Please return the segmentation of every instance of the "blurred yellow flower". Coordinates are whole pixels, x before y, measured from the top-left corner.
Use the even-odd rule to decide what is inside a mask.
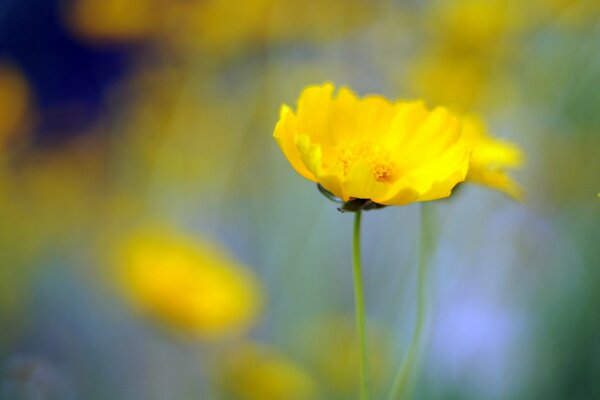
[[[334,37],[366,22],[372,20],[378,7],[378,2],[366,2],[362,0],[322,0],[318,2],[299,2],[295,0],[254,0],[250,2],[243,0],[198,0],[177,3],[173,8],[171,22],[178,25],[168,32],[175,44],[184,44],[184,48],[207,50],[214,54],[226,54],[262,46],[269,43],[279,43],[291,40],[315,40],[322,41]]]
[[[470,146],[461,135],[461,122],[444,108],[438,107],[430,112],[421,101],[393,103],[380,96],[357,97],[350,89],[343,87],[333,97],[334,87],[330,82],[322,85],[308,87],[300,94],[296,113],[286,105],[281,106],[280,118],[275,127],[274,136],[287,159],[297,172],[306,178],[317,183],[336,196],[346,201],[353,199],[368,199],[381,205],[402,205],[417,201],[433,200],[449,196],[453,187],[465,179],[469,162]]]
[[[411,65],[408,82],[409,87],[413,92],[438,104],[444,104],[455,111],[461,111],[468,110],[481,102],[490,88],[490,79],[492,75],[492,64],[487,59],[479,57],[459,56],[442,52],[434,52],[418,59]]]
[[[463,112],[482,104],[495,104],[509,100],[514,90],[510,81],[504,78],[503,71],[519,47],[516,43],[519,34],[523,31],[524,21],[521,4],[511,0],[462,0],[454,2],[442,1],[434,2],[426,17],[429,28],[429,41],[420,46],[421,52],[408,69],[407,86],[419,97],[423,97],[436,104],[443,104],[455,111],[459,110]]]
[[[24,75],[15,66],[5,63],[0,63],[0,152],[5,149],[9,142],[24,129],[25,119],[29,108],[31,95],[28,83]]]
[[[247,343],[237,350],[233,356],[226,363],[223,376],[225,385],[230,398],[242,400],[306,400],[318,398],[317,384],[305,369],[279,354],[275,350],[265,346],[251,343]]]
[[[464,56],[468,54],[481,52],[488,55],[496,51],[505,44],[508,39],[522,27],[524,20],[522,13],[522,5],[518,2],[510,0],[463,0],[455,2],[441,1],[431,8],[431,14],[428,19],[432,22],[432,28],[441,42],[442,46]]]
[[[125,242],[120,253],[120,265],[126,291],[137,306],[143,311],[175,327],[207,339],[211,339],[244,331],[256,320],[261,304],[258,283],[248,270],[239,265],[220,249],[212,245],[181,234],[150,230],[134,235]]]
[[[523,155],[519,147],[509,142],[497,139],[489,135],[483,122],[477,117],[473,115],[468,115],[463,118],[463,134],[473,145],[473,151],[471,157],[467,179],[469,181],[490,187],[501,191],[516,199],[522,199],[522,188],[506,174],[505,170],[521,166],[523,159]]]
[[[165,16],[165,3],[161,0],[75,0],[66,4],[65,16],[68,26],[81,37],[92,41],[103,42],[112,42],[138,40],[150,37],[158,32]]]

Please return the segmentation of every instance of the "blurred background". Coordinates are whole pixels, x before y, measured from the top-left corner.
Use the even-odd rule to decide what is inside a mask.
[[[271,136],[281,102],[292,104],[305,85],[327,81],[350,86],[360,94],[379,93],[394,99],[422,98],[429,104],[481,115],[493,134],[518,144],[526,152],[527,165],[513,175],[526,191],[526,202],[517,203],[500,193],[466,184],[449,199],[431,204],[439,236],[429,275],[426,335],[413,384],[415,399],[600,399],[600,112],[600,2],[593,0],[460,0],[456,1],[278,0],[1,0],[0,13],[0,399],[357,399],[358,373],[350,260],[352,215],[342,214],[289,166]],[[369,212],[364,215],[363,257],[374,399],[384,398],[409,342],[414,321],[420,204]]]

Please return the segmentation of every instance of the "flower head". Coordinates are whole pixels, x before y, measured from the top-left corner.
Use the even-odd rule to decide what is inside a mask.
[[[250,326],[257,316],[261,304],[256,280],[248,271],[233,260],[223,251],[213,245],[199,241],[183,235],[150,230],[134,235],[125,242],[121,251],[120,267],[125,288],[133,301],[141,311],[167,323],[171,326],[210,339],[244,330]]]
[[[427,109],[421,101],[408,101],[391,102],[382,97],[373,95],[359,98],[348,88],[342,87],[334,97],[334,84],[327,83],[308,87],[300,94],[296,112],[286,105],[281,106],[280,117],[275,128],[274,136],[287,159],[297,172],[306,178],[319,184],[329,192],[345,201],[356,199],[367,199],[381,205],[402,205],[417,201],[435,200],[449,196],[453,187],[465,179],[469,162],[470,144],[461,136],[461,122],[444,108]]]
[[[483,122],[478,117],[471,115],[463,117],[463,135],[472,143],[473,147],[467,180],[501,191],[515,199],[522,199],[522,190],[517,183],[506,174],[506,169],[515,168],[519,167],[522,163],[523,156],[521,150],[515,145],[509,142],[497,139],[489,135]]]

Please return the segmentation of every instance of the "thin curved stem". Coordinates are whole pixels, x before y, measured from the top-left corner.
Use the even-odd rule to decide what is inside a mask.
[[[355,296],[355,303],[356,323],[358,334],[360,358],[360,400],[369,400],[369,376],[368,372],[366,336],[365,319],[365,310],[362,279],[361,268],[360,243],[360,236],[361,220],[362,214],[360,210],[355,212],[355,217],[353,235],[353,276]]]
[[[421,204],[421,230],[418,272],[417,302],[416,319],[410,345],[407,353],[395,377],[388,400],[394,400],[403,399],[407,391],[407,388],[420,346],[423,334],[426,310],[426,292],[427,270],[431,253],[432,239],[431,219],[429,213],[429,206],[425,204]]]

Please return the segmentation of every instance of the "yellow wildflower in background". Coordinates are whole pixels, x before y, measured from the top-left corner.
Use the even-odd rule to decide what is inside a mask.
[[[463,134],[473,145],[473,150],[471,158],[467,180],[476,183],[495,189],[499,190],[516,199],[522,199],[522,190],[517,183],[510,178],[506,173],[506,169],[516,168],[521,166],[523,157],[521,150],[515,145],[509,142],[497,139],[489,135],[483,122],[478,118],[472,115],[469,115],[463,118]]]
[[[459,55],[442,51],[432,51],[413,61],[408,76],[408,84],[413,92],[428,99],[428,100],[439,104],[443,104],[455,111],[465,111],[482,102],[485,95],[490,88],[493,64],[491,60],[480,57],[467,56],[463,54]]]
[[[376,2],[366,2],[362,0],[322,0],[318,2],[299,2],[295,0],[254,0],[250,2],[243,0],[198,0],[177,3],[171,10],[172,14],[171,22],[174,29],[169,29],[167,34],[174,43],[184,44],[183,48],[209,50],[213,55],[233,53],[272,43],[280,43],[292,40],[314,40],[322,42],[365,24],[376,16],[376,11],[382,7]]]
[[[125,288],[133,301],[142,311],[163,321],[176,328],[210,339],[224,335],[238,333],[248,328],[255,320],[259,311],[261,301],[257,282],[250,272],[232,259],[222,250],[211,244],[205,243],[184,235],[167,233],[158,230],[145,232],[134,235],[126,241],[121,251],[120,267]]]
[[[326,83],[321,85],[307,87],[300,95],[296,112],[286,105],[281,106],[280,117],[275,128],[274,136],[287,159],[297,172],[306,178],[319,184],[334,195],[346,201],[353,199],[368,199],[381,205],[402,205],[417,201],[433,200],[449,196],[453,187],[465,179],[469,162],[470,146],[461,135],[461,122],[445,109],[440,107],[429,111],[421,101],[391,102],[382,97],[373,95],[359,98],[348,88],[342,87],[334,97],[334,84]]]
[[[430,29],[442,46],[448,51],[453,51],[457,56],[478,53],[487,56],[502,49],[507,43],[522,27],[525,20],[522,14],[522,6],[521,2],[510,0],[463,0],[455,2],[442,1],[436,2],[430,9],[427,19]]]
[[[64,14],[68,26],[80,37],[97,42],[114,42],[146,39],[158,33],[167,12],[164,1],[157,0],[75,0],[65,4]]]
[[[426,39],[419,48],[419,53],[415,59],[411,61],[405,77],[407,86],[416,96],[425,98],[436,104],[443,104],[455,111],[465,112],[477,106],[491,106],[511,100],[515,90],[510,79],[506,79],[503,72],[511,58],[519,47],[515,44],[524,28],[523,8],[520,2],[509,0],[462,0],[453,2],[445,1],[435,1],[427,10],[424,20],[427,31]]]
[[[318,398],[316,382],[303,367],[291,361],[273,349],[263,345],[248,343],[237,349],[227,361],[223,369],[223,383],[228,393],[228,398],[242,400],[308,400]]]
[[[0,63],[0,152],[6,148],[11,140],[26,128],[28,112],[31,99],[31,92],[25,76],[13,65],[6,63]]]

